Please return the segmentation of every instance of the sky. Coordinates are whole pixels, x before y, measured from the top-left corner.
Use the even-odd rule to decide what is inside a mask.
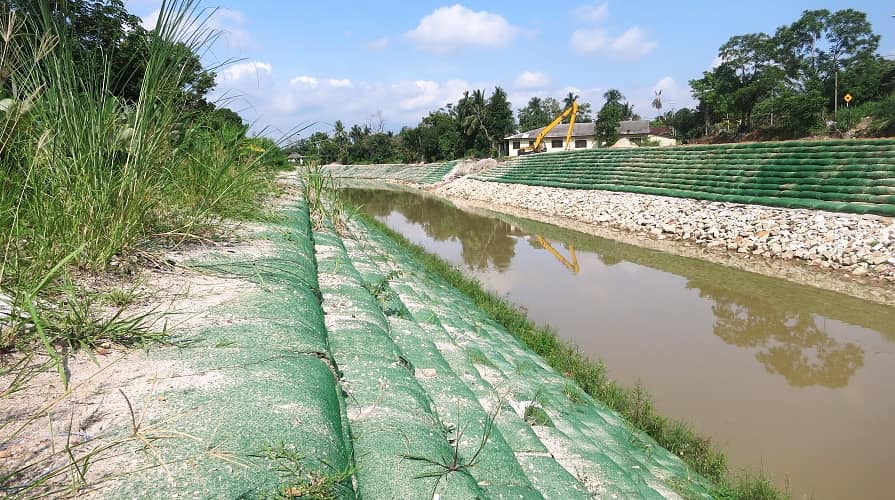
[[[524,106],[532,96],[563,98],[571,90],[598,109],[606,89],[617,88],[644,118],[657,114],[650,104],[657,89],[662,91],[663,111],[694,105],[688,83],[717,63],[717,49],[733,35],[760,32],[772,34],[777,27],[795,21],[804,10],[853,8],[867,13],[875,32],[882,36],[880,54],[895,58],[895,4],[878,0],[833,1],[755,0],[744,2],[573,1],[451,2],[381,0],[373,2],[278,0],[215,0],[201,4],[212,10],[208,24],[222,35],[203,55],[203,62],[216,69],[218,85],[212,96],[250,121],[255,131],[274,137],[291,134],[304,127],[303,136],[314,130],[330,131],[336,119],[346,124],[381,123],[387,131],[415,125],[424,115],[460,98],[464,90],[483,89],[489,94],[496,85],[506,90],[515,111]],[[126,0],[127,7],[152,27],[161,0]]]

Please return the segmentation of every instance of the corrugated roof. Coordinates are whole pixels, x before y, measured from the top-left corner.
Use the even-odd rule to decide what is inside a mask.
[[[594,136],[594,122],[588,123],[576,123],[573,128],[573,138],[589,138]],[[559,124],[546,134],[545,138],[565,138],[568,131],[568,124]],[[520,133],[504,138],[506,140],[535,139],[544,127]]]
[[[631,120],[629,121],[622,121],[617,129],[617,133],[622,136],[629,135],[650,134],[650,129],[649,120]]]

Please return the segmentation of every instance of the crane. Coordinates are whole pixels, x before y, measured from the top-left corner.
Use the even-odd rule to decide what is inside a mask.
[[[523,155],[542,152],[546,151],[546,147],[543,147],[543,140],[546,135],[564,119],[570,115],[570,119],[566,136],[565,149],[569,149],[574,126],[578,111],[577,101],[572,101],[571,105],[564,110],[563,112],[556,116],[552,122],[542,129],[531,146],[527,146],[520,149],[518,154]]]

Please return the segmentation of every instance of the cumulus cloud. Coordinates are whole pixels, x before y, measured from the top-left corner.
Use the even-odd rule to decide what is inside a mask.
[[[516,77],[514,83],[514,87],[520,89],[533,89],[544,88],[550,83],[550,79],[547,74],[540,72],[525,71]]]
[[[506,46],[518,35],[520,29],[512,25],[503,16],[485,11],[476,12],[460,4],[438,8],[430,14],[422,18],[417,27],[405,34],[406,38],[423,50],[438,54],[449,54],[468,47],[484,47],[489,48]]]
[[[573,32],[570,41],[570,46],[576,51],[584,54],[597,52],[603,50],[608,44],[609,38],[604,29],[599,27],[584,29],[578,29]]]
[[[330,86],[337,88],[352,88],[354,83],[349,79],[328,79],[327,81]]]
[[[586,4],[575,9],[574,14],[577,20],[581,21],[588,26],[574,30],[569,41],[570,47],[575,51],[582,54],[606,53],[629,59],[639,58],[647,54],[656,48],[657,43],[648,39],[646,32],[638,26],[630,27],[618,36],[610,36],[609,31],[602,23],[609,19],[608,3],[604,2],[597,4]]]
[[[319,80],[314,77],[302,75],[292,78],[289,82],[290,87],[309,87],[313,88],[319,86]]]
[[[647,39],[645,32],[640,28],[635,26],[627,30],[621,35],[613,40],[610,45],[611,50],[615,53],[622,56],[642,57],[652,51],[657,46],[656,42]]]
[[[184,25],[199,29],[207,29],[221,34],[221,39],[231,48],[240,49],[253,48],[254,42],[250,34],[245,27],[246,18],[241,12],[231,9],[217,8],[206,17],[200,14],[197,18],[185,21]],[[148,14],[141,17],[141,25],[148,30],[154,29],[159,21],[160,9],[156,8]]]
[[[371,50],[380,50],[384,49],[389,45],[390,41],[389,37],[384,37],[373,40],[364,43],[364,48]]]
[[[249,121],[271,125],[269,132],[289,130],[300,124],[316,123],[315,130],[325,130],[338,119],[347,124],[363,123],[372,116],[380,114],[388,129],[396,130],[405,125],[416,125],[420,119],[431,111],[457,101],[465,90],[476,88],[488,88],[488,82],[471,83],[460,79],[436,80],[404,80],[388,82],[367,82],[305,74],[299,75],[280,83],[269,83],[261,89],[245,78],[247,71],[239,71],[240,81],[227,81],[216,90],[217,94],[238,95],[239,99],[232,107],[240,112]]]
[[[636,112],[646,117],[686,107],[694,107],[696,103],[692,96],[688,85],[679,83],[670,76],[664,76],[648,87],[642,87],[626,93]],[[658,112],[651,104],[657,90],[662,90],[661,99],[663,106]]]
[[[247,61],[228,66],[222,70],[218,71],[217,78],[217,83],[233,82],[251,78],[259,80],[266,76],[272,75],[272,66],[268,63],[256,61]]]
[[[608,7],[608,2],[602,2],[602,3],[582,5],[576,8],[574,12],[577,19],[586,22],[598,23],[606,20],[609,14]]]

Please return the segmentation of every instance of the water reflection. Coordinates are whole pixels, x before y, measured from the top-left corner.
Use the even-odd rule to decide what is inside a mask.
[[[402,214],[408,221],[420,225],[429,237],[437,241],[457,240],[461,243],[464,263],[474,270],[485,270],[491,266],[502,271],[509,268],[515,253],[516,240],[512,237],[525,234],[499,218],[488,218],[461,211],[448,204],[429,197],[424,197],[405,192],[384,190],[346,190],[347,199],[353,203],[362,206],[363,211],[370,215],[382,217],[396,211]]]
[[[462,211],[439,199],[401,191],[346,190],[347,197],[372,215],[383,216],[396,212],[423,228],[428,236],[437,241],[455,239],[461,243],[463,262],[472,269],[485,270],[491,265],[499,271],[507,271],[516,255],[516,241],[525,236],[531,248],[548,251],[566,267],[577,274],[577,260],[575,252],[593,254],[606,267],[628,262],[680,276],[687,280],[686,288],[698,290],[699,297],[711,301],[714,318],[713,333],[727,344],[750,350],[769,373],[783,376],[791,387],[821,386],[841,389],[864,363],[864,351],[858,344],[833,338],[825,325],[828,318],[878,331],[891,340],[895,337],[895,315],[891,309],[842,295],[810,288],[693,259],[674,256],[523,219],[481,215]],[[571,253],[568,260],[557,251],[559,241]],[[576,279],[576,285],[585,288],[595,284]]]

